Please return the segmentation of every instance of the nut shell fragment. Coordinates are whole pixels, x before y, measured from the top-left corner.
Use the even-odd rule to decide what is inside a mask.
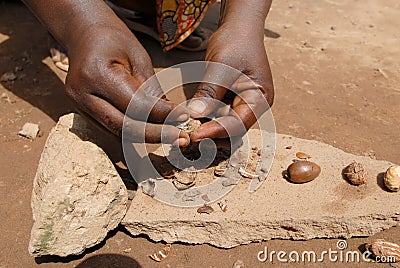
[[[301,159],[306,160],[310,158],[311,158],[311,156],[303,152],[297,152],[296,155],[297,158]]]
[[[201,126],[201,122],[200,121],[195,119],[189,118],[188,120],[178,125],[177,128],[178,128],[185,132],[189,135],[199,128]]]
[[[141,182],[140,185],[142,189],[143,193],[144,193],[152,197],[155,195],[155,186],[156,188],[155,180],[150,178],[145,181]]]
[[[179,182],[179,181],[175,179],[172,181],[173,185],[178,189],[176,190],[182,191],[190,188],[194,186],[195,184],[194,182],[190,184],[184,184]]]
[[[346,177],[353,185],[357,185],[366,184],[367,182],[367,173],[362,164],[354,161],[346,167],[343,172],[343,173]]]
[[[390,166],[392,167],[388,168],[386,172],[385,171],[384,182],[385,186],[390,190],[396,192],[400,190],[400,166]]]
[[[240,167],[238,171],[240,174],[242,176],[246,178],[251,178],[249,179],[258,178],[259,176],[259,175],[252,173],[249,172],[244,169],[245,168]]]
[[[227,187],[234,185],[237,185],[239,183],[240,179],[232,178],[232,177],[230,178],[225,179],[227,180],[222,181],[222,186]]]
[[[185,169],[181,171],[174,174],[175,179],[180,183],[183,184],[188,185],[192,184],[195,180],[197,175],[197,171],[189,168],[190,169]]]
[[[207,202],[210,202],[210,199],[207,194],[205,194],[201,196],[202,199]]]
[[[226,212],[227,210],[227,204],[224,202],[221,201],[217,203],[219,206],[222,212]]]
[[[209,214],[215,211],[214,210],[211,206],[204,205],[206,206],[203,206],[197,209],[197,212],[201,214],[205,213],[208,214]]]
[[[219,166],[215,167],[214,171],[214,175],[219,177],[224,175],[226,170],[227,170],[227,167],[226,166],[218,165]]]
[[[197,175],[197,171],[192,167],[190,167],[174,174],[173,179],[173,181],[172,181],[175,187],[179,190],[185,190],[195,185],[195,180]]]
[[[316,163],[309,161],[298,161],[293,163],[289,166],[287,170],[288,174],[288,179],[293,182],[296,183],[305,183],[313,180],[318,177],[321,171],[321,169]]]
[[[162,261],[169,255],[171,247],[171,244],[167,244],[164,248],[148,256],[155,261],[160,262]]]
[[[372,243],[366,245],[366,250],[367,250],[372,253],[375,257],[383,257],[383,255],[386,259],[390,257],[391,258],[391,262],[400,262],[400,245],[394,243],[388,242],[382,239],[378,239]]]

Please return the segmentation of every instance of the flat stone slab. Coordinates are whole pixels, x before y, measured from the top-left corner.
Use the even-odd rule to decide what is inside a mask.
[[[85,249],[93,246],[103,241],[109,231],[118,226],[127,209],[127,191],[123,182],[107,155],[94,142],[97,133],[78,114],[69,114],[62,117],[50,133],[41,156],[34,182],[32,196],[32,209],[34,221],[29,247],[29,251],[33,256],[52,255],[64,256],[82,253]]]
[[[270,171],[261,187],[255,193],[249,193],[249,179],[244,178],[222,199],[227,205],[227,209],[224,213],[215,202],[210,204],[215,210],[210,214],[199,214],[196,208],[188,208],[174,207],[158,201],[139,190],[122,222],[128,231],[134,235],[144,234],[154,241],[164,241],[170,243],[179,241],[194,244],[207,243],[218,247],[229,248],[253,242],[274,239],[306,240],[316,238],[347,238],[355,236],[368,236],[400,224],[400,193],[387,192],[383,184],[383,173],[392,163],[385,161],[379,161],[366,157],[353,155],[323,143],[277,134],[275,157]],[[310,160],[320,165],[322,170],[318,178],[306,184],[294,184],[284,179],[282,173],[293,160],[298,151],[307,153],[312,157]],[[362,162],[369,175],[368,185],[352,186],[342,176],[342,169],[353,161]],[[249,130],[250,141],[259,139],[260,130]]]

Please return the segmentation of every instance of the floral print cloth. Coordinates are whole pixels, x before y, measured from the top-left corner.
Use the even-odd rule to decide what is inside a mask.
[[[157,25],[161,43],[163,50],[167,51],[175,47],[192,33],[200,23],[209,7],[216,1],[214,0],[157,0]]]

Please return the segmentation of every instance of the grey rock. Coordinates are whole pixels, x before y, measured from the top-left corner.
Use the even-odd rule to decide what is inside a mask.
[[[34,256],[51,255],[65,256],[73,254],[81,254],[85,249],[100,243],[106,236],[109,231],[117,227],[127,211],[127,190],[112,163],[102,149],[91,141],[91,137],[95,133],[78,114],[69,114],[62,117],[52,130],[45,144],[34,181],[32,197],[32,207],[34,222],[29,247],[30,254]]]

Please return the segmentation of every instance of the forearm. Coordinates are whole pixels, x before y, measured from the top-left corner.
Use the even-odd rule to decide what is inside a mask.
[[[272,0],[250,0],[246,1],[238,0],[222,0],[222,3],[220,17],[220,25],[223,25],[227,23],[236,25],[235,26],[238,30],[242,29],[246,31],[251,31],[260,29],[264,30],[264,24],[270,8]]]
[[[41,0],[23,0],[23,1],[39,19],[42,23],[52,34],[57,41],[62,45],[67,48],[77,41],[84,34],[86,30],[97,24],[108,25],[113,25],[122,23],[104,1],[88,0],[59,0],[55,1]]]

